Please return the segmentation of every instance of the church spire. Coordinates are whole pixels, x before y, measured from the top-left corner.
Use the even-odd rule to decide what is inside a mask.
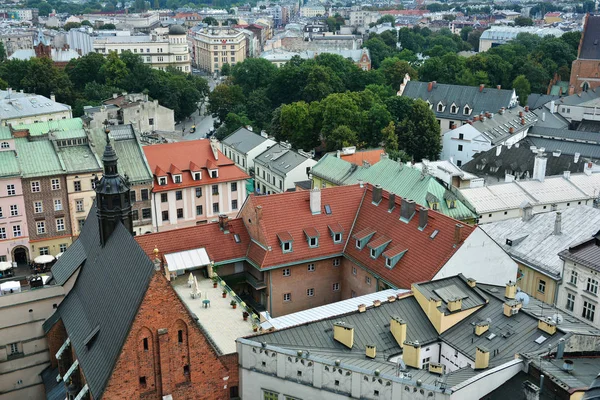
[[[105,245],[119,222],[120,222],[131,232],[133,232],[132,215],[132,207],[130,197],[130,184],[127,176],[122,177],[118,172],[117,164],[118,158],[116,153],[111,144],[107,122],[105,124],[106,144],[102,159],[104,167],[104,172],[103,176],[99,181],[96,177],[95,183],[97,214],[99,220],[100,234],[100,240],[103,247]]]

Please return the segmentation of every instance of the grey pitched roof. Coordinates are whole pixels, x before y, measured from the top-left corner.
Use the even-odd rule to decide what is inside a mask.
[[[281,174],[285,175],[307,160],[308,158],[289,148],[279,143],[277,143],[260,154],[261,155],[256,156],[254,162],[264,166]]]
[[[506,173],[519,174],[519,178],[526,175],[533,176],[533,171],[536,153],[532,151],[527,141],[520,142],[518,147],[514,145],[510,147],[502,146],[499,155],[497,147],[484,152],[476,153],[473,159],[461,167],[465,171],[481,176],[485,176],[494,178],[499,181],[504,181]],[[557,156],[550,151],[546,151],[547,157],[546,176],[559,175],[565,171],[578,172],[583,172],[586,162],[585,158],[580,157],[576,163],[572,154],[565,153],[561,153]],[[524,166],[525,170],[520,169]]]
[[[63,322],[92,395],[96,399],[101,399],[125,340],[130,329],[154,271],[153,264],[136,242],[131,234],[122,224],[118,224],[105,246],[101,247],[95,206],[91,209],[79,239],[86,251],[87,257],[81,269],[74,286],[56,311]],[[74,262],[64,262],[65,268],[77,263],[81,256],[80,252],[71,252],[69,248],[61,258],[68,260],[74,256]],[[94,340],[89,344],[89,336],[97,332]]]
[[[246,154],[253,149],[268,139],[263,137],[259,134],[253,132],[243,127],[242,127],[223,139],[222,143],[236,150],[243,154]]]
[[[540,108],[547,103],[553,100],[556,100],[560,98],[560,96],[533,93],[528,96],[527,101],[527,106],[532,110]]]
[[[45,390],[46,394],[46,400],[63,400],[67,397],[66,388],[62,381],[56,379],[60,375],[58,367],[54,368],[50,366],[42,371],[41,375]]]
[[[592,59],[596,60],[600,59],[600,43],[598,39],[600,38],[600,15],[589,15],[586,24],[578,57],[580,59]]]
[[[534,126],[537,127],[544,127],[553,128],[568,129],[569,124],[567,120],[557,113],[551,113],[547,106],[543,106],[532,111],[538,117],[537,121]]]
[[[415,99],[419,98],[432,104],[435,113],[437,117],[456,120],[466,120],[481,113],[490,112],[495,113],[503,107],[509,108],[513,92],[512,90],[492,88],[484,88],[481,92],[479,86],[470,86],[443,84],[438,83],[434,84],[432,90],[428,91],[428,82],[409,81],[401,95]],[[451,113],[451,106],[454,102],[459,108],[458,113],[454,114]],[[464,115],[463,110],[466,104],[473,110],[469,115]],[[437,111],[437,105],[441,102],[445,107],[444,111],[440,112]]]
[[[592,89],[568,96],[563,97],[555,101],[555,104],[560,105],[578,105],[584,102],[598,98],[600,95],[600,90],[597,90],[597,88]]]
[[[462,310],[471,309],[486,304],[487,298],[479,288],[471,288],[467,285],[466,280],[462,275],[436,280],[413,285],[426,299],[435,298],[443,301],[439,309],[445,313],[450,313],[447,307],[447,301],[453,297],[462,299]]]
[[[480,119],[472,123],[475,128],[494,145],[502,142],[513,135],[528,129],[537,122],[537,115],[532,112],[525,112],[523,108],[519,106],[512,109],[508,109],[501,113],[496,113],[490,118]],[[513,133],[509,132],[512,127]]]
[[[562,258],[568,259],[577,263],[588,267],[595,270],[600,271],[600,241],[597,237],[592,238],[560,252],[559,256]]]
[[[561,235],[554,235],[554,228],[556,217],[556,212],[549,212],[536,214],[528,221],[518,218],[484,224],[479,226],[510,255],[521,262],[556,278],[560,277],[562,269],[562,262],[558,256],[559,252],[596,234],[600,228],[600,210],[592,207],[582,205],[571,207],[561,210]],[[512,245],[507,244],[507,239],[512,240]]]
[[[600,132],[585,132],[574,130],[533,126],[527,136],[571,141],[575,141],[581,143],[600,144]]]
[[[72,275],[85,261],[87,257],[86,251],[82,241],[78,239],[68,248],[69,253],[69,257],[60,257],[56,263],[52,268],[53,277],[58,285],[63,285]],[[84,225],[84,229],[86,229],[86,225]]]

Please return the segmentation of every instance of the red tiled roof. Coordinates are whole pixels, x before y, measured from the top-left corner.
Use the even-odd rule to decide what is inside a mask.
[[[153,249],[158,248],[160,258],[165,254],[204,247],[211,260],[217,263],[227,260],[239,259],[245,257],[250,243],[250,238],[241,219],[231,219],[229,222],[229,233],[226,234],[221,231],[218,223],[212,223],[162,232],[136,236],[135,239],[142,248],[145,253],[152,259],[154,258]],[[235,243],[234,234],[240,235],[240,243]]]
[[[154,175],[158,177],[159,176],[165,176],[168,174],[164,171],[157,165],[154,171]]]
[[[375,239],[370,241],[367,245],[370,249],[371,248],[375,249],[387,243],[391,242],[390,238],[384,235],[380,235],[375,238]]]
[[[376,231],[375,229],[368,227],[354,234],[353,237],[354,238],[357,240],[361,240],[365,238],[370,235],[374,234]]]
[[[263,268],[276,266],[287,263],[299,262],[303,260],[314,259],[341,254],[343,250],[344,244],[335,244],[327,226],[339,224],[345,233],[342,238],[345,243],[365,191],[357,185],[321,189],[321,213],[313,215],[310,210],[309,199],[310,191],[290,192],[266,196],[250,195],[245,206],[253,209],[257,206],[262,206],[262,215],[260,223],[261,236],[265,239],[255,238],[266,248],[271,247],[271,251],[267,251],[256,245],[251,245],[247,257],[258,266]],[[283,253],[277,234],[282,232],[288,232],[294,240],[292,252]],[[310,248],[304,230],[307,226],[312,227],[320,233],[317,248]],[[324,205],[330,205],[332,213],[327,215],[324,211]],[[253,218],[251,223],[257,223]],[[244,223],[249,224],[245,219]]]
[[[194,163],[195,162],[190,161],[189,170],[193,172],[196,172],[201,171],[201,168]]]
[[[293,238],[289,232],[280,232],[276,234],[280,241],[281,242],[288,242],[293,241]]]
[[[371,258],[369,249],[365,247],[361,250],[356,248],[353,244],[346,247],[345,255],[365,266],[373,272],[401,288],[410,288],[411,283],[431,280],[450,258],[460,247],[464,241],[474,230],[474,226],[465,225],[462,229],[462,240],[456,247],[454,241],[455,227],[458,221],[432,210],[428,210],[428,223],[423,230],[418,230],[419,218],[417,214],[407,223],[400,220],[401,198],[396,195],[396,206],[391,214],[388,210],[389,193],[383,190],[383,200],[378,206],[371,203],[372,185],[367,185],[366,198],[359,211],[353,230],[359,232],[376,229],[378,235],[384,235],[392,240],[388,246],[396,253],[396,247],[409,250],[391,270],[385,266],[385,258],[381,256],[375,260]],[[434,239],[430,239],[434,230],[438,231]]]
[[[391,249],[387,250],[382,254],[384,257],[391,258],[398,255],[407,250],[408,250],[405,246],[401,245],[397,245],[399,246],[392,247]]]
[[[162,172],[163,176],[168,174],[164,173],[165,169],[171,171],[179,170],[182,176],[182,182],[178,184],[174,183],[172,179],[168,179],[167,185],[154,185],[153,192],[159,192],[194,186],[246,179],[250,177],[219,151],[218,160],[215,160],[210,144],[210,141],[205,139],[147,146],[142,147],[148,161],[151,170],[155,171],[155,179],[158,175],[158,172]],[[202,175],[201,181],[195,181],[190,171],[191,165],[205,165],[210,161],[214,168],[219,167],[218,179],[210,177],[208,173]]]
[[[342,226],[338,223],[333,223],[328,225],[329,230],[333,233],[343,233],[344,231]]]
[[[320,235],[318,231],[314,227],[310,227],[308,228],[304,228],[303,230],[306,236],[314,238],[315,237],[319,237]]]
[[[385,153],[385,149],[374,149],[372,150],[358,151],[353,154],[349,154],[345,155],[343,153],[340,157],[345,161],[359,165],[363,165],[363,161],[367,161],[370,165],[374,165],[376,163],[381,160],[381,154]]]
[[[181,174],[182,171],[174,165],[172,163],[169,170],[170,174]]]
[[[213,160],[209,159],[207,159],[206,164],[206,168],[209,169],[214,170],[218,168],[218,166]]]

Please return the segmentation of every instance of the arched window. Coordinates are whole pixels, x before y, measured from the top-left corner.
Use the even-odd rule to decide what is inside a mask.
[[[471,112],[471,110],[469,106],[467,105],[466,104],[463,111],[464,113],[464,115],[469,115]]]
[[[442,112],[444,108],[443,104],[440,102],[439,104],[438,102],[437,110],[438,112]]]
[[[6,149],[10,147],[9,143],[7,142],[3,142],[0,144],[0,148],[2,149]]]
[[[451,112],[452,114],[456,114],[458,111],[458,107],[454,104],[452,104],[451,108]]]

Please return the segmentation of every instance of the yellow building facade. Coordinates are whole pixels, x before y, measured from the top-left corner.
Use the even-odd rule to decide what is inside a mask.
[[[556,280],[542,273],[515,260],[518,265],[517,285],[521,290],[529,295],[534,297],[539,300],[549,304],[554,304],[557,288],[557,284]]]

